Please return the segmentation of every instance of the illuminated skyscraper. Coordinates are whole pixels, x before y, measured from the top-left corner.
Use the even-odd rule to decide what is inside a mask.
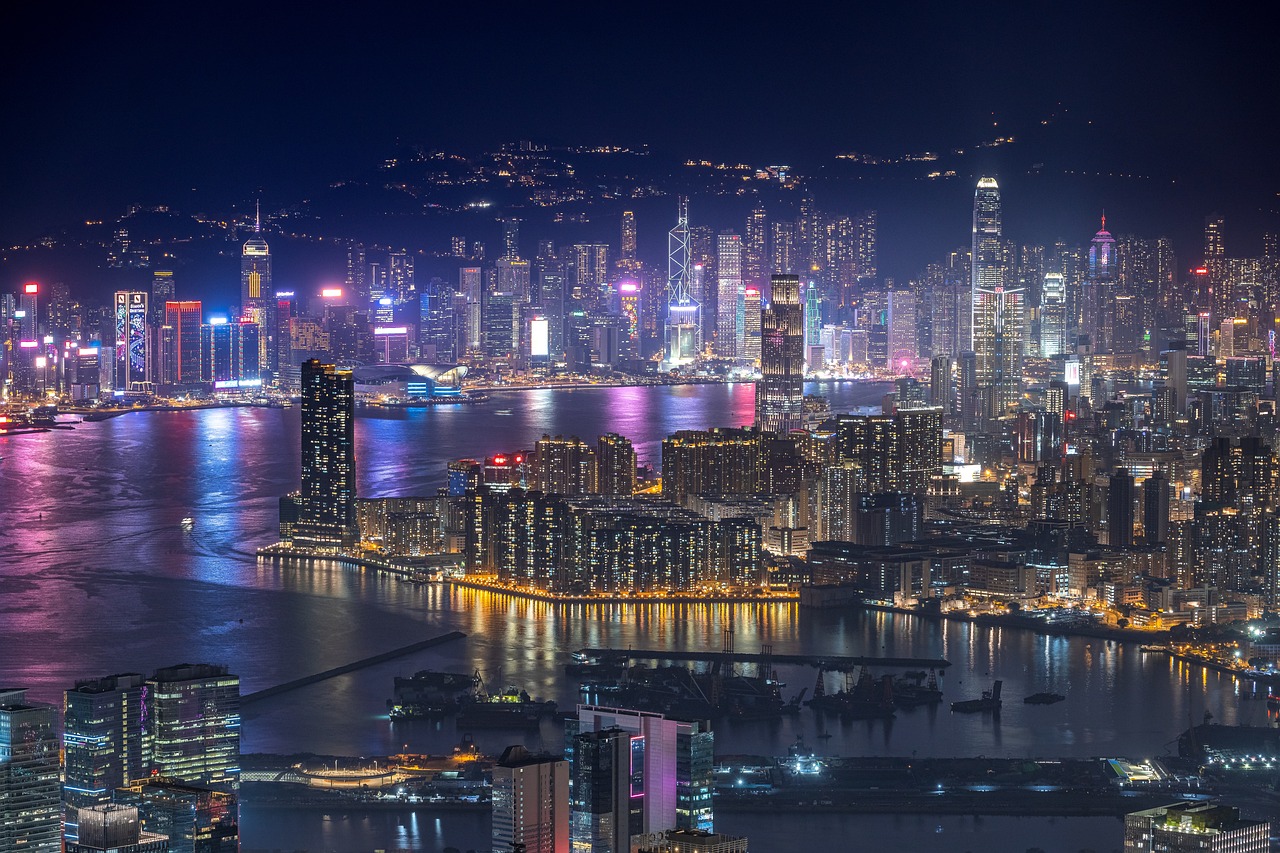
[[[1106,229],[1106,218],[1104,214],[1101,228],[1092,239],[1088,257],[1088,272],[1082,288],[1081,301],[1081,334],[1089,335],[1094,353],[1105,353],[1114,351],[1116,271],[1115,239]]]
[[[145,383],[153,377],[151,338],[149,334],[148,294],[140,291],[117,291],[115,297],[115,389],[128,391],[134,383]]]
[[[165,306],[165,325],[173,329],[174,351],[174,366],[175,383],[182,385],[193,385],[202,381],[201,343],[202,303],[198,301],[170,301]]]
[[[907,290],[893,290],[888,293],[888,334],[887,345],[888,367],[892,373],[911,373],[914,369],[914,364],[919,352],[917,325],[917,302],[914,292]]]
[[[414,257],[404,252],[392,252],[388,258],[388,292],[398,301],[408,299],[410,294],[415,290]]]
[[[719,358],[734,359],[739,357],[743,348],[742,339],[745,333],[745,294],[742,261],[742,242],[739,235],[731,231],[719,233],[717,241],[717,319],[714,352]]]
[[[183,664],[159,670],[147,681],[147,732],[151,740],[152,765],[158,775],[181,782],[233,792],[238,787],[240,775],[240,680],[224,666],[205,664]]]
[[[81,682],[65,693],[64,716],[64,738],[65,764],[64,799],[69,806],[86,806],[110,802],[114,789],[146,777],[150,771],[150,740],[145,728],[147,692],[142,674],[130,673]]]
[[[743,273],[746,284],[753,286],[762,291],[769,275],[766,251],[767,226],[766,213],[762,206],[756,206],[748,215],[745,231],[743,259]]]
[[[803,394],[804,344],[804,308],[800,300],[799,277],[790,275],[774,275],[772,279],[772,299],[762,318],[761,378],[756,387],[756,428],[782,434],[804,427]]]
[[[300,547],[328,552],[346,550],[356,542],[356,483],[354,437],[354,386],[351,371],[336,371],[335,366],[312,359],[302,365],[301,430],[302,434],[301,491],[298,523],[293,542]]]
[[[535,445],[531,488],[546,494],[573,496],[594,493],[596,489],[597,462],[594,450],[575,436],[567,439],[561,436],[544,435]]]
[[[365,248],[358,243],[348,247],[345,280],[345,291],[355,300],[356,304],[363,305],[370,297],[367,256]]]
[[[745,288],[744,305],[744,326],[743,349],[740,359],[749,365],[754,365],[759,362],[761,356],[762,312],[760,287],[748,284]]]
[[[1205,307],[1210,307],[1216,321],[1233,316],[1231,301],[1232,293],[1227,284],[1227,264],[1224,240],[1224,219],[1216,214],[1206,218],[1204,234],[1204,267],[1206,271],[1209,301]]]
[[[26,700],[26,689],[0,688],[0,851],[30,853],[58,853],[61,849],[61,816],[59,784],[59,752],[56,727],[56,711],[51,705]]]
[[[1066,340],[1066,329],[1067,325],[1065,280],[1061,273],[1047,273],[1044,277],[1041,294],[1040,331],[1040,356],[1046,359],[1067,353]]]
[[[503,258],[507,260],[516,260],[520,258],[519,249],[519,234],[521,219],[513,217],[508,217],[501,220],[503,228]]]
[[[633,211],[624,211],[622,215],[620,239],[620,262],[627,263],[636,261],[637,245],[637,233],[635,215]]]
[[[24,283],[18,306],[19,320],[19,341],[32,341],[37,339],[39,314],[38,309],[40,285],[35,282]]]
[[[667,314],[665,320],[666,346],[666,364],[674,366],[688,364],[696,358],[701,348],[701,306],[703,299],[700,267],[691,266],[687,197],[680,196],[678,200],[677,222],[668,235]]]
[[[979,180],[975,193],[972,234],[972,286],[973,300],[971,329],[973,349],[976,355],[976,381],[979,389],[991,389],[984,394],[988,402],[986,416],[996,416],[1017,403],[1021,394],[1023,333],[1025,324],[1023,290],[1006,286],[1001,239],[1001,207],[998,183],[994,178],[984,177]]]
[[[245,243],[242,249],[241,268],[241,299],[240,303],[242,314],[257,309],[264,309],[273,294],[272,286],[271,257],[268,245],[261,237],[260,214],[255,219],[254,236]]]

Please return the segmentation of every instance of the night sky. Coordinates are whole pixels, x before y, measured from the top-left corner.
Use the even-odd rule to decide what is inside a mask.
[[[1199,222],[1211,210],[1225,211],[1252,233],[1273,226],[1280,172],[1276,148],[1277,70],[1274,31],[1253,12],[1234,14],[1224,4],[1202,5],[1195,17],[1109,4],[846,4],[836,12],[794,4],[593,4],[574,7],[545,4],[334,4],[316,3],[59,7],[24,5],[0,35],[5,123],[0,236],[7,244],[69,220],[116,215],[130,201],[191,207],[224,205],[260,189],[284,198],[368,168],[398,140],[478,150],[522,137],[555,143],[644,143],[676,155],[818,168],[841,150],[887,155],[971,145],[996,135],[1019,134],[1021,163],[1049,160],[1050,168],[1139,173],[1161,187],[1176,186],[1179,223],[1165,223],[1149,210],[1132,217],[1151,230]],[[1090,190],[1071,200],[1082,208],[1166,206],[1159,195]],[[1055,207],[1057,191],[1026,192],[1025,209]],[[997,161],[970,165],[1000,171]]]

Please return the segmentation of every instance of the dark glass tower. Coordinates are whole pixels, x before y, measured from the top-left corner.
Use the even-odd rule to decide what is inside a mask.
[[[354,385],[351,371],[337,371],[334,365],[311,359],[301,366],[301,494],[299,518],[293,541],[297,548],[325,552],[339,552],[354,547],[356,539],[355,501],[356,497],[354,436]]]
[[[803,393],[804,343],[804,306],[800,298],[799,277],[791,275],[776,275],[772,277],[772,300],[762,317],[761,369],[762,377],[756,386],[756,427],[783,435],[804,426]]]

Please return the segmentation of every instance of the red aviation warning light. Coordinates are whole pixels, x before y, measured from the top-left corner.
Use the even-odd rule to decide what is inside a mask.
[[[24,294],[37,294],[39,290],[39,285],[35,282],[29,282],[24,285]]]

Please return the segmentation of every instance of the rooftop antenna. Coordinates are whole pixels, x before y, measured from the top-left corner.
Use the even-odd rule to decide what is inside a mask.
[[[259,235],[261,231],[260,212],[260,198],[255,201],[255,233]],[[1105,215],[1104,217],[1104,227],[1105,225]]]

